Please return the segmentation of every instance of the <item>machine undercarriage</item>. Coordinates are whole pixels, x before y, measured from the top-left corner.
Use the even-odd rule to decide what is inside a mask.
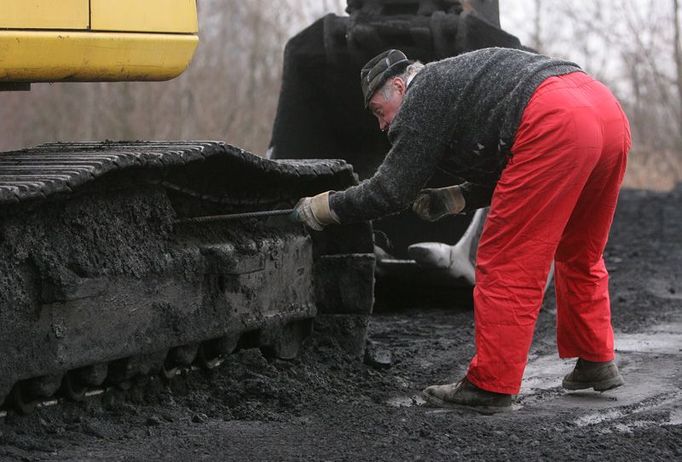
[[[223,143],[207,142],[51,144],[0,155],[0,252],[3,278],[0,284],[0,348],[7,353],[0,367],[0,399],[21,412],[29,412],[36,403],[59,393],[80,400],[90,388],[111,385],[123,386],[136,375],[158,373],[171,378],[179,369],[197,365],[210,368],[238,347],[258,347],[279,358],[292,358],[313,325],[335,337],[351,354],[360,355],[364,347],[365,331],[372,308],[374,259],[369,225],[346,226],[327,232],[310,234],[302,225],[290,222],[284,214],[254,216],[250,212],[290,209],[299,197],[331,188],[343,188],[356,182],[351,167],[343,161],[268,161]]]

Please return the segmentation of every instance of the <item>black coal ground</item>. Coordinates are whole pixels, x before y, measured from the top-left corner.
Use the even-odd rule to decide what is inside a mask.
[[[229,357],[219,369],[178,377],[168,387],[150,378],[125,393],[112,391],[83,403],[42,408],[29,417],[7,416],[0,424],[0,460],[385,460],[680,460],[682,456],[682,360],[682,344],[677,327],[682,326],[682,251],[679,239],[682,234],[682,187],[669,194],[624,190],[606,256],[610,270],[614,326],[624,345],[618,352],[626,387],[610,393],[567,394],[558,387],[561,375],[571,368],[556,357],[554,335],[554,305],[550,293],[541,311],[524,384],[514,413],[486,417],[466,412],[434,410],[417,404],[419,391],[430,384],[459,379],[473,351],[473,321],[470,309],[415,306],[398,312],[376,314],[371,325],[371,339],[393,352],[393,367],[378,370],[346,356],[325,338],[312,338],[298,359],[288,362],[263,358],[259,350],[244,350]]]

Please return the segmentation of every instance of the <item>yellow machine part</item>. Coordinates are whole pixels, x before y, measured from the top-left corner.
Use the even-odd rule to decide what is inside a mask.
[[[197,34],[196,0],[90,0],[91,8],[91,26],[92,30],[109,31],[165,32],[172,33],[184,33]]]
[[[17,29],[29,28],[34,29],[89,29],[89,0],[3,0],[0,10],[0,28]]]
[[[102,81],[147,80],[168,80],[182,73],[189,63],[197,44],[197,37],[192,35],[124,33],[108,33],[25,31],[0,31],[0,81],[9,82]]]
[[[198,30],[196,0],[2,0],[0,11],[0,83],[79,81],[167,80],[177,76],[185,70],[191,60],[198,43]]]

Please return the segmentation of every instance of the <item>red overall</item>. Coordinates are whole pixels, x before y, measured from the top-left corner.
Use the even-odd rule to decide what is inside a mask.
[[[512,149],[512,157],[497,184],[477,252],[476,285],[474,290],[476,354],[472,360],[467,375],[468,380],[481,389],[500,393],[518,394],[549,269],[554,259],[557,309],[557,339],[559,354],[562,358],[577,357],[592,361],[606,361],[614,359],[614,343],[611,323],[607,273],[602,255],[613,218],[630,144],[629,125],[620,105],[605,86],[581,71],[545,80],[534,93],[525,110]]]

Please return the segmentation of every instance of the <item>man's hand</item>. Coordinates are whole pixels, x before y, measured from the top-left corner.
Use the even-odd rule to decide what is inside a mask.
[[[313,230],[322,231],[325,226],[331,224],[339,224],[338,216],[330,209],[329,202],[329,196],[330,190],[312,197],[305,197],[299,200],[294,209],[290,217],[294,221],[302,222]]]
[[[429,189],[425,189],[421,190],[412,206],[413,211],[422,219],[433,222],[445,216],[459,213],[465,208],[465,200],[459,186],[452,186],[443,188]]]

